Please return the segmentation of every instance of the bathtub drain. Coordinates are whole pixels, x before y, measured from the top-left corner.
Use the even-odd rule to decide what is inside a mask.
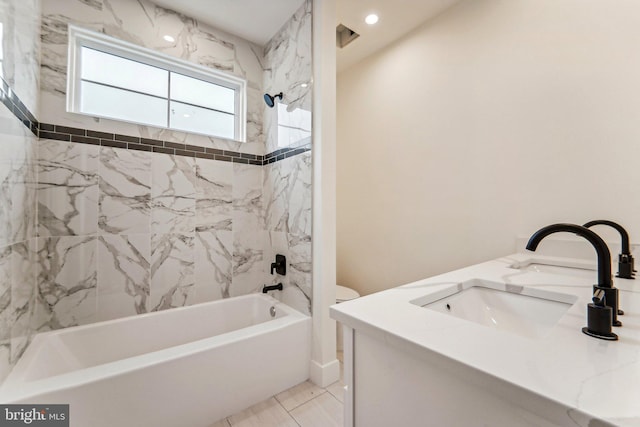
[[[276,313],[276,310],[274,306],[270,307],[270,313],[271,317],[275,317]]]

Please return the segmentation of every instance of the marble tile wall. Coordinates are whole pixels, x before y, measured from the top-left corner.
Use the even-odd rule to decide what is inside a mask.
[[[264,119],[263,127],[266,138],[266,152],[269,153],[285,146],[309,144],[308,138],[295,139],[279,144],[278,129],[278,123],[286,123],[287,128],[304,129],[310,129],[310,114],[312,110],[312,9],[310,0],[307,0],[294,15],[270,41],[264,46],[264,87],[266,92],[272,94],[283,92],[282,104],[286,105],[286,109],[264,107]]]
[[[278,296],[286,303],[304,313],[311,314],[312,283],[311,278],[311,228],[312,172],[311,151],[307,151],[311,146],[311,139],[306,135],[299,139],[289,140],[283,145],[278,124],[284,122],[291,128],[307,126],[310,131],[310,122],[304,125],[300,120],[310,116],[312,109],[312,67],[311,44],[312,29],[311,2],[307,0],[265,47],[264,52],[265,63],[264,82],[267,93],[284,93],[283,105],[287,108],[264,108],[264,126],[266,138],[266,152],[271,153],[283,150],[283,146],[300,147],[300,154],[265,165],[263,173],[263,205],[265,221],[263,242],[265,259],[265,283],[270,284],[283,283],[284,291]],[[270,263],[274,261],[276,253],[287,256],[287,276],[269,275]]]
[[[42,19],[41,111],[38,118],[41,122],[154,139],[260,155],[265,154],[265,139],[263,131],[263,85],[262,48],[245,40],[213,28],[194,19],[161,7],[147,0],[48,0],[43,2]],[[66,112],[66,90],[68,26],[69,22],[87,28],[173,56],[235,75],[247,79],[247,143],[240,142],[104,119],[99,119]],[[171,35],[176,42],[168,42],[163,39],[163,35]]]
[[[31,112],[37,113],[39,105],[40,67],[40,46],[39,31],[41,19],[40,13],[41,9],[41,0],[0,0],[0,21],[2,25],[1,38],[2,45],[1,66],[1,77],[12,89]]]
[[[36,317],[38,330],[57,328],[257,292],[265,283],[278,279],[267,272],[271,262],[280,248],[291,254],[291,276],[286,276],[288,300],[295,301],[301,310],[309,313],[310,279],[310,229],[304,231],[297,223],[299,217],[311,214],[300,206],[310,185],[310,152],[281,160],[279,151],[265,161],[274,172],[269,174],[266,167],[49,140],[41,140],[38,191],[41,272],[39,279],[40,301]],[[42,120],[64,126],[89,127],[108,132],[200,144],[195,135],[168,135],[166,131],[108,121],[97,122],[63,112],[66,66],[66,24],[72,22],[148,47],[243,76],[249,80],[250,98],[258,98],[261,108],[249,103],[253,140],[260,143],[264,154],[266,141],[272,139],[262,134],[262,86],[284,86],[294,98],[292,107],[310,108],[310,86],[303,90],[299,83],[310,82],[310,2],[306,3],[281,29],[263,50],[247,42],[202,25],[196,21],[144,1],[102,0],[94,2],[49,0],[43,9]],[[276,194],[269,186],[278,185],[281,172],[290,187],[266,207],[263,194]],[[282,230],[266,223],[292,209],[291,222]],[[177,42],[169,47],[161,39],[162,34],[177,34]],[[273,64],[265,71],[261,62]],[[240,149],[226,144],[224,149]]]
[[[283,301],[304,312],[310,313],[311,277],[311,152],[307,152],[266,166],[257,166],[48,140],[41,140],[37,190],[39,235],[37,252],[40,265],[36,330],[41,331],[66,327],[188,305],[260,291],[263,284],[283,283],[286,289],[279,295]],[[269,274],[269,267],[277,252],[288,258],[288,275],[283,277]]]
[[[245,164],[87,144],[35,138],[7,108],[0,105],[0,123],[4,147],[0,152],[0,382],[27,346],[33,333],[198,303],[260,291],[263,284],[283,282],[285,290],[275,295],[299,310],[310,314],[311,280],[311,158],[309,139],[300,143],[308,145],[287,154],[277,148],[277,132],[269,136],[262,131],[262,86],[284,87],[293,98],[290,108],[310,108],[310,91],[287,81],[310,81],[310,1],[303,6],[264,49],[201,25],[196,21],[141,0],[47,0],[43,5],[41,26],[38,0],[0,0],[5,53],[2,70],[31,112],[40,110],[39,121],[69,126],[264,155],[264,166]],[[64,113],[66,53],[66,23],[81,23],[90,28],[248,78],[251,102],[249,144],[245,144],[109,121],[99,121]],[[288,257],[288,276],[270,276],[269,267],[278,252]],[[177,34],[175,46],[157,45],[158,37],[166,33]],[[39,63],[39,28],[42,32],[42,67]],[[266,57],[274,66],[265,70],[261,63]]]
[[[38,109],[39,55],[39,39],[38,35],[40,2],[36,0],[0,0],[0,32],[2,51],[0,70],[2,81],[0,112],[0,383],[24,351],[32,336],[32,322],[36,296],[36,201],[35,192],[37,139],[7,105],[6,100],[18,96],[29,109]]]
[[[41,139],[38,169],[40,176],[37,191],[39,211],[39,299],[36,321],[38,331],[66,327],[188,305],[258,291],[263,283],[263,259],[262,166],[247,165],[107,147],[103,147]]]
[[[287,276],[280,276],[265,274],[267,284],[283,283],[284,289],[279,297],[287,304],[307,314],[311,313],[312,282],[311,269],[311,253],[312,183],[311,152],[307,152],[269,165],[264,167],[264,201],[265,223],[264,254],[269,263],[275,260],[276,253],[287,256]]]

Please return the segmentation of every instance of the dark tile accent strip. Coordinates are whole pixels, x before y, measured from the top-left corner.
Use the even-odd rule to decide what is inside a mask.
[[[6,106],[34,135],[42,139],[49,139],[63,141],[153,152],[222,161],[260,166],[268,164],[306,152],[310,150],[310,144],[299,147],[291,147],[279,149],[265,155],[258,155],[198,146],[186,144],[92,130],[45,123],[40,123],[19,98],[4,79],[0,77],[0,102]]]
[[[161,147],[163,147],[163,142],[159,140],[150,139],[146,138],[141,138],[141,141],[139,141],[143,144]]]
[[[140,139],[139,137],[135,137],[124,135],[116,134],[115,136],[115,140],[127,142],[132,143],[140,143]]]
[[[215,160],[215,156],[212,154],[197,152],[195,156],[198,158],[208,159],[213,160]]]
[[[127,146],[128,149],[130,149],[142,151],[152,151],[152,146],[139,144],[129,143]]]
[[[186,148],[187,150],[199,152],[205,152],[205,147],[204,147],[189,145],[187,143]]]
[[[154,146],[153,148],[153,152],[155,152],[167,154],[175,154],[175,150],[174,149],[161,147]]]
[[[70,142],[71,138],[69,134],[63,134],[52,132],[39,132],[39,137],[42,139],[47,139],[65,141]]]
[[[110,133],[95,131],[87,130],[86,134],[90,137],[94,137],[96,138],[113,140],[114,138],[114,134]]]
[[[22,122],[25,127],[37,137],[39,130],[39,123],[35,117],[24,104],[6,81],[0,76],[0,102],[21,122]],[[53,127],[50,131],[54,131]]]
[[[118,148],[127,148],[127,143],[118,141],[108,140],[101,140],[101,145],[104,146]]]
[[[293,156],[304,153],[304,152],[309,151],[309,149],[301,148],[297,148],[295,149],[290,151],[285,154],[285,158],[293,157]]]
[[[71,142],[85,143],[87,144],[100,145],[100,139],[97,138],[87,137],[76,135],[71,135]]]
[[[63,133],[79,135],[83,136],[87,135],[85,129],[82,129],[63,126],[57,125],[55,127],[55,131],[59,133]]]
[[[181,150],[185,150],[186,149],[186,145],[184,144],[165,141],[164,143],[165,147],[177,149]]]
[[[176,149],[175,151],[175,155],[178,155],[190,157],[195,157],[195,152],[183,150]]]

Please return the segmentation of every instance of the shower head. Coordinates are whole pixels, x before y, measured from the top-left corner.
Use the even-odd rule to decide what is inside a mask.
[[[273,108],[275,104],[275,98],[279,98],[281,101],[283,98],[283,93],[281,92],[277,94],[272,96],[267,93],[264,94],[264,98],[265,102],[269,108]]]

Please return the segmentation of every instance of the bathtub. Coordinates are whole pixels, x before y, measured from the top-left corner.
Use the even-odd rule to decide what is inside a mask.
[[[309,374],[311,338],[311,318],[265,295],[253,294],[229,299],[38,334],[0,389],[0,403],[55,404],[70,404],[70,425],[78,427],[148,426],[187,427],[204,427],[306,380]]]

